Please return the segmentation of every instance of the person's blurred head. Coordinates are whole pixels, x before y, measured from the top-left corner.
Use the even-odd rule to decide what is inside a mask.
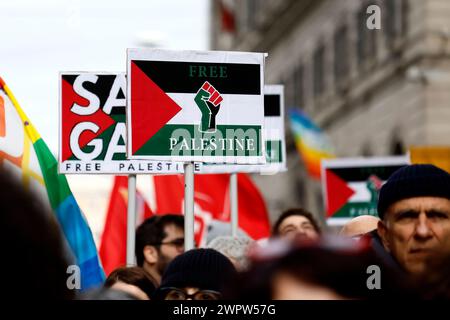
[[[178,256],[172,261],[163,275],[161,285],[158,289],[155,295],[155,299],[164,300],[186,300],[190,299],[195,300],[214,300],[221,299],[222,290],[225,284],[233,280],[236,274],[236,271],[231,261],[218,251],[211,249],[202,249],[190,250]]]
[[[429,261],[438,260],[450,254],[450,174],[432,165],[411,165],[403,167],[395,172],[381,188],[378,205],[378,211],[382,220],[378,225],[378,232],[386,248],[406,272],[419,277],[426,277],[429,270]]]
[[[320,236],[321,232],[319,225],[313,216],[310,212],[304,209],[300,208],[294,208],[283,212],[276,221],[273,227],[272,236],[277,237],[292,239],[300,235],[310,239],[316,239]]]
[[[7,296],[22,299],[27,293],[40,300],[72,299],[75,295],[73,291],[68,289],[67,282],[68,278],[67,269],[69,265],[61,232],[53,213],[47,211],[47,207],[34,195],[25,190],[22,186],[22,180],[14,178],[7,172],[0,168],[0,224],[2,228],[0,235],[0,247],[2,258],[1,268],[2,280],[2,290]]]
[[[156,281],[142,268],[138,267],[122,267],[116,269],[109,275],[104,284],[105,287],[126,292],[140,300],[149,300],[153,294],[156,289],[157,285]]]
[[[108,301],[113,300],[130,300],[132,301],[139,300],[135,295],[128,293],[133,290],[126,291],[113,289],[102,286],[103,287],[92,289],[82,294],[77,298],[80,300],[104,300]]]
[[[248,237],[240,236],[241,237],[225,236],[219,236],[211,241],[207,246],[209,248],[214,249],[226,256],[232,262],[236,269],[240,271],[245,269],[248,267],[248,263],[247,252],[249,247],[254,241]]]
[[[152,217],[146,220],[137,228],[136,235],[136,246],[135,250],[137,261],[137,265],[144,268],[159,284],[162,275],[170,262],[177,256],[184,252],[184,218],[180,215],[167,214]]]
[[[369,215],[362,215],[356,217],[352,219],[343,226],[339,233],[339,235],[352,238],[361,236],[370,232],[377,229],[377,226],[380,219],[376,217]]]
[[[241,274],[238,280],[228,288],[226,298],[265,300],[272,299],[295,300],[318,300],[341,299],[390,298],[400,291],[402,292],[407,284],[399,277],[395,277],[379,260],[372,250],[368,239],[356,242],[350,239],[332,236],[324,236],[314,241],[301,237],[293,240],[281,239],[275,239],[271,241],[264,247],[253,247],[250,253],[251,269]],[[371,290],[368,286],[370,273],[366,272],[370,266],[380,267],[380,278],[371,284],[380,286],[382,290]]]
[[[232,232],[232,227],[228,220],[228,222],[212,219],[208,222],[206,236],[206,243],[209,243],[216,238],[222,236],[227,236],[231,234]],[[240,237],[249,237],[249,236],[245,231],[238,227],[237,232],[237,236]]]

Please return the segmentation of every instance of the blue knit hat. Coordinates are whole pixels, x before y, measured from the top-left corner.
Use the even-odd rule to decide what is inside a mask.
[[[402,167],[393,173],[388,180],[382,187],[379,194],[378,205],[378,214],[382,220],[386,211],[390,205],[400,200],[409,198],[426,196],[439,197],[450,199],[450,174],[443,170],[433,165],[427,164],[416,164]]]

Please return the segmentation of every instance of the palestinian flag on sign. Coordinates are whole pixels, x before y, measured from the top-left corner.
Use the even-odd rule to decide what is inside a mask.
[[[386,158],[352,159],[335,159],[322,161],[322,181],[325,203],[326,217],[331,218],[331,222],[340,220],[343,221],[361,215],[371,215],[378,216],[377,210],[378,194],[382,185],[390,176],[394,172],[408,163],[407,157],[388,157]]]
[[[264,55],[259,53],[172,51],[150,49],[148,50],[128,49],[128,133],[129,141],[128,152],[131,159],[147,159],[181,161],[200,161],[209,162],[214,161],[248,163],[264,163],[264,145],[262,137],[262,128],[264,123],[263,70]]]
[[[61,118],[60,124],[61,140],[60,162],[68,161],[81,160],[89,161],[96,160],[126,160],[125,153],[125,142],[122,135],[118,135],[118,146],[114,153],[108,154],[107,148],[113,136],[117,123],[125,123],[125,106],[126,102],[123,89],[126,85],[125,74],[103,74],[79,73],[64,73],[60,75],[60,92],[61,110],[60,114]],[[91,114],[80,115],[72,111],[74,104],[86,109],[92,104],[98,104],[97,110]],[[96,152],[97,148],[94,139],[98,139],[103,147],[100,152]],[[75,87],[87,97],[91,99],[90,101],[77,93]],[[77,145],[79,155],[74,153],[72,145]],[[78,128],[87,123],[91,126],[86,126],[81,130]],[[115,95],[110,96],[111,90]],[[108,108],[106,113],[104,108]],[[76,136],[73,134],[79,132]]]

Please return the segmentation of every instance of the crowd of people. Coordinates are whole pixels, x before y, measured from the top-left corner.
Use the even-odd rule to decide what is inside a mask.
[[[35,199],[19,187],[19,183],[4,172],[0,172],[1,202],[4,208],[1,218],[6,231],[1,242],[8,257],[24,263],[19,268],[7,271],[18,276],[6,278],[7,287],[18,292],[25,286],[32,286],[41,293],[41,298],[72,299],[133,299],[146,300],[293,299],[297,300],[326,299],[388,299],[399,296],[414,299],[450,299],[450,174],[432,165],[407,165],[395,172],[381,188],[378,200],[378,217],[360,215],[347,223],[338,234],[333,234],[318,223],[314,215],[304,208],[294,208],[281,213],[273,225],[272,236],[265,241],[256,241],[245,236],[222,235],[209,242],[206,247],[184,251],[184,223],[182,214],[170,214],[154,216],[144,221],[136,230],[136,266],[122,266],[108,275],[103,287],[87,293],[77,294],[67,288],[65,270],[70,260],[64,256],[63,242],[51,215],[45,214]],[[25,270],[33,271],[33,281],[24,278]]]

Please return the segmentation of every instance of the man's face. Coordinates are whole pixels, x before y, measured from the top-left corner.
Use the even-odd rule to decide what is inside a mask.
[[[292,239],[299,235],[299,234],[304,236],[310,239],[317,239],[319,236],[313,225],[309,219],[303,216],[297,215],[293,215],[284,219],[278,228],[280,237],[288,239]]]
[[[391,205],[386,212],[384,221],[379,223],[378,231],[386,248],[406,271],[414,275],[425,275],[430,261],[437,259],[444,254],[450,252],[448,246],[450,235],[450,200],[444,198],[432,197],[417,197],[398,201]]]
[[[166,237],[162,239],[162,243],[159,247],[157,267],[160,274],[163,274],[169,263],[177,256],[184,252],[184,230],[178,227],[174,224],[169,224],[164,227],[164,231],[166,235]],[[174,241],[178,242],[180,243],[174,243]]]

